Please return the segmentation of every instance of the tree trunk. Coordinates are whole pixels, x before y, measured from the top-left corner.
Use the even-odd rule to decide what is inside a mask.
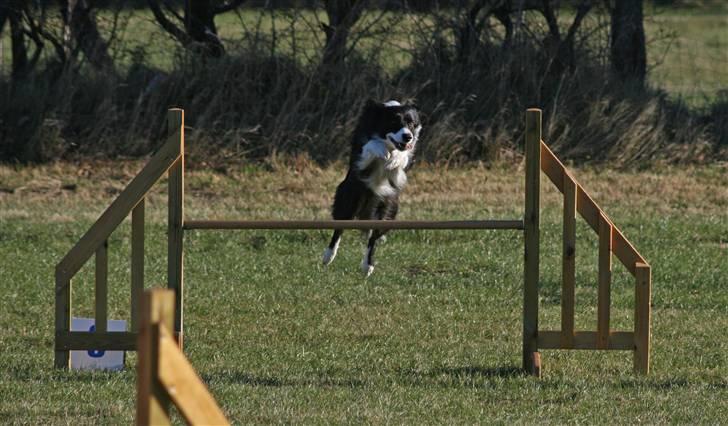
[[[214,20],[216,13],[211,0],[186,0],[185,26],[187,33],[193,40],[203,45],[211,56],[218,57],[222,56],[225,51],[222,43],[219,38]]]
[[[326,43],[324,49],[322,62],[327,65],[339,63],[343,61],[347,53],[347,43],[349,34],[351,29],[361,16],[367,0],[326,0],[325,5],[329,24],[321,24],[326,36]]]
[[[94,68],[103,71],[109,71],[113,72],[114,66],[113,60],[108,51],[108,45],[101,35],[97,26],[94,12],[92,7],[87,0],[62,0],[61,3],[64,20],[70,32],[71,40],[76,43]]]
[[[11,41],[12,61],[11,76],[13,80],[21,79],[27,75],[30,70],[27,49],[25,42],[24,30],[22,20],[22,12],[21,5],[19,0],[6,2],[7,19],[9,22],[11,34]]]
[[[618,77],[624,79],[631,79],[643,84],[646,76],[646,55],[645,36],[643,22],[643,0],[616,0],[611,13],[611,46],[610,53],[612,66]]]

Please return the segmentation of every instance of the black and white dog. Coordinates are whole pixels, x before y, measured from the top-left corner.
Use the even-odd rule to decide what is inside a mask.
[[[408,180],[405,173],[411,161],[422,128],[416,106],[400,103],[394,100],[382,103],[369,100],[365,106],[351,140],[351,153],[347,175],[337,188],[332,209],[333,220],[363,219],[394,220],[399,208],[399,195]],[[368,277],[374,270],[373,258],[377,242],[387,231],[371,230],[367,233],[368,241],[361,267],[364,274]],[[326,266],[333,261],[339,247],[342,230],[336,229],[323,256],[323,262]]]

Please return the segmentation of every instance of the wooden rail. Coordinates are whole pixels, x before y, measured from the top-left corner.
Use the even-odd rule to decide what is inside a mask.
[[[172,334],[174,318],[175,297],[172,290],[155,289],[145,292],[142,305],[142,316],[138,340],[138,348],[139,360],[137,366],[137,402],[136,425],[161,425],[170,424],[169,405],[174,404],[187,423],[193,425],[225,425],[229,424],[219,406],[180,349]]]
[[[241,230],[262,229],[272,230],[276,229],[297,230],[328,229],[367,230],[372,229],[451,230],[475,230],[479,229],[500,230],[506,229],[523,230],[523,220],[471,220],[449,221],[414,221],[350,220],[289,220],[283,221],[253,220],[185,220],[184,225],[184,230],[230,230],[237,229]]]

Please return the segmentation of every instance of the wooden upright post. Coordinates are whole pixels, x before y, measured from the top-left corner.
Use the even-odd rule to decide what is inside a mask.
[[[568,173],[563,173],[563,191],[564,195],[563,212],[563,242],[562,265],[562,286],[561,309],[561,346],[568,349],[573,348],[574,344],[574,316],[575,294],[575,260],[576,238],[576,205],[577,187],[574,181]]]
[[[541,369],[537,343],[538,335],[538,297],[539,275],[539,226],[540,172],[541,128],[542,114],[540,109],[529,109],[526,114],[525,155],[526,161],[524,234],[525,242],[524,265],[523,335],[523,369],[539,377]]]
[[[168,287],[174,290],[175,296],[175,315],[174,330],[178,335],[178,342],[181,349],[183,345],[183,238],[184,212],[184,111],[180,109],[169,109],[167,117],[167,126],[168,138],[174,138],[179,141],[179,150],[180,154],[177,160],[168,171]]]
[[[636,263],[635,315],[635,324],[634,337],[635,341],[634,364],[634,370],[639,373],[645,374],[649,373],[650,363],[650,345],[651,299],[651,267],[643,263]]]
[[[95,257],[95,332],[104,333],[107,331],[108,313],[108,240],[105,240],[97,249]]]
[[[151,425],[170,424],[169,415],[169,407],[170,401],[166,391],[158,379],[159,366],[159,334],[162,327],[172,329],[174,313],[174,295],[170,291],[162,289],[152,289],[144,294],[142,299],[141,320],[137,344],[139,355],[137,369],[137,410],[136,421],[137,425]]]
[[[142,198],[132,211],[131,250],[131,295],[130,299],[131,305],[131,331],[138,332],[141,301],[144,289],[144,246],[145,198]]]
[[[56,333],[62,333],[70,331],[71,315],[71,293],[72,295],[71,279],[67,277],[63,270],[57,267],[55,281],[55,327]],[[67,350],[61,350],[55,349],[54,364],[55,368],[69,368],[70,364],[70,352]],[[59,340],[56,336],[56,342]]]

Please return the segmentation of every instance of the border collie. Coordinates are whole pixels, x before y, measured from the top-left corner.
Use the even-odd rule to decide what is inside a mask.
[[[349,168],[346,177],[337,187],[332,208],[332,218],[338,220],[362,219],[395,220],[399,207],[399,195],[407,181],[405,172],[410,164],[422,128],[416,106],[392,100],[384,103],[369,100],[365,106],[352,136]],[[361,265],[362,272],[368,277],[374,270],[373,258],[377,241],[385,234],[386,230],[370,230],[366,233],[368,242]],[[336,228],[323,256],[324,265],[330,264],[336,256],[343,230]]]

